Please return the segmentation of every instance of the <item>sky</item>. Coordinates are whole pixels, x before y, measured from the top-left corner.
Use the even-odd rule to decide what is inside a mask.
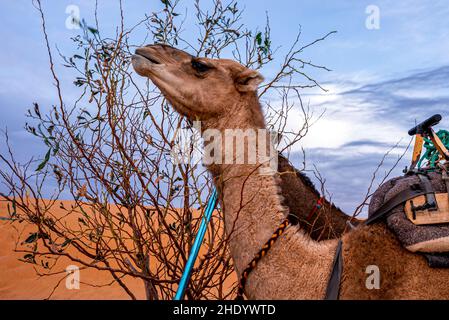
[[[317,168],[326,180],[325,186],[335,203],[349,213],[362,201],[374,171],[385,153],[398,143],[398,147],[391,152],[379,174],[380,179],[409,143],[408,130],[416,121],[420,121],[435,113],[441,113],[444,119],[438,128],[449,128],[448,106],[449,102],[449,0],[422,1],[350,0],[345,1],[319,0],[293,0],[259,1],[252,0],[239,2],[245,9],[242,22],[250,28],[263,28],[267,12],[270,20],[273,46],[280,47],[278,55],[285,53],[301,28],[301,43],[307,43],[332,31],[338,31],[324,41],[306,50],[303,57],[332,70],[313,74],[328,91],[324,92],[312,91],[303,92],[303,98],[317,115],[325,111],[323,118],[312,127],[308,135],[291,153],[294,164],[301,164],[301,146],[306,149],[308,169]],[[23,128],[26,121],[25,112],[35,101],[46,107],[55,102],[55,91],[49,69],[38,13],[30,0],[1,0],[0,5],[0,34],[3,44],[0,54],[0,130],[7,129],[19,160],[45,155],[45,148],[26,133]],[[94,1],[82,0],[43,0],[52,49],[67,53],[74,51],[70,38],[80,32],[66,27],[67,7],[73,5],[79,7],[80,17],[93,23]],[[124,2],[125,24],[130,27],[142,19],[144,15],[162,9],[160,0]],[[115,0],[100,0],[100,25],[103,32],[113,34],[118,24],[118,6]],[[73,76],[61,66],[62,62],[57,60],[57,71],[61,78],[66,100],[75,99],[77,93],[72,84]],[[192,22],[193,1],[180,1],[187,11],[186,30]],[[296,109],[289,118],[288,125],[293,129],[301,124],[300,112]],[[396,177],[410,161],[409,152],[391,174]],[[145,32],[136,32],[133,39],[138,46],[145,38]],[[274,69],[261,70],[267,81],[273,75]],[[5,152],[3,138],[0,143],[0,152]]]

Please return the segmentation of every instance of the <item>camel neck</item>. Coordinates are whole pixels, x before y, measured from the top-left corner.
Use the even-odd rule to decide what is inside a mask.
[[[225,109],[227,114],[207,120],[202,123],[202,129],[216,129],[222,131],[226,129],[234,129],[238,128],[243,129],[248,129],[265,128],[266,126],[261,106],[256,93],[247,93],[241,100],[230,104]]]
[[[255,150],[256,154],[265,156],[257,156],[255,162],[251,163],[248,156],[243,163],[238,162],[237,147],[233,146],[231,151],[235,153],[231,160],[235,163],[226,161],[225,154],[229,151],[219,151],[223,156],[217,158],[219,163],[211,163],[207,165],[214,178],[214,182],[220,194],[220,200],[224,215],[226,232],[229,238],[230,249],[238,272],[242,271],[286,216],[288,211],[281,205],[282,199],[280,195],[279,180],[276,161],[275,171],[269,169],[274,167],[270,161],[269,144],[270,138],[266,130],[262,112],[256,97],[255,101],[251,101],[252,105],[238,105],[234,115],[226,117],[227,121],[218,121],[212,125],[210,122],[205,128],[215,131],[221,137],[211,140],[205,138],[205,149],[223,150],[226,144],[224,140],[229,139],[227,133],[233,129],[242,130],[239,132],[255,132],[262,140],[256,139]],[[246,139],[245,150],[249,150],[250,143]],[[261,143],[264,138],[267,144]],[[203,136],[208,134],[205,129]],[[238,132],[234,137],[239,138]]]
[[[260,164],[253,165],[233,165],[223,166],[214,172],[220,172],[220,174],[214,174],[214,182],[220,194],[220,201],[224,215],[226,232],[229,238],[231,251],[238,273],[242,271],[269,238],[274,231],[288,214],[286,208],[282,206],[282,199],[280,195],[279,182],[279,178],[276,173],[269,175],[260,173]]]

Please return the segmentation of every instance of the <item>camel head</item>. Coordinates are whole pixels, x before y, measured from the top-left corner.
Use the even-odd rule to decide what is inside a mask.
[[[256,71],[249,69],[234,61],[225,59],[214,59],[195,57],[183,51],[167,45],[156,44],[138,48],[132,58],[132,63],[135,70],[139,75],[147,77],[160,89],[162,93],[177,111],[192,120],[205,120],[210,118],[219,117],[225,113],[230,113],[229,108],[250,97],[254,97],[258,86],[263,80],[262,76]]]

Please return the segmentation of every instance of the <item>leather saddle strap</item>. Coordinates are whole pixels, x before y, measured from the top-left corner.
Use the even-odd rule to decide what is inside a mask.
[[[429,190],[420,184],[416,184],[400,192],[396,195],[386,202],[371,215],[363,224],[368,225],[376,221],[381,218],[392,210],[399,205],[400,205],[413,198],[421,195],[425,195],[434,192],[431,190]]]
[[[427,192],[426,197],[426,201],[428,205],[432,208],[437,208],[437,204],[435,194],[430,180],[428,176],[427,175],[418,173],[418,178],[419,178],[424,189]]]
[[[342,245],[342,240],[339,240],[337,247],[336,252],[333,263],[332,270],[328,283],[325,296],[325,300],[338,300],[339,297],[341,278],[343,268]]]

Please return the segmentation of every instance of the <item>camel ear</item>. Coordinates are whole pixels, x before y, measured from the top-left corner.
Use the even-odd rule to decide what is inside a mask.
[[[264,79],[260,73],[254,70],[248,69],[239,74],[236,79],[235,82],[237,90],[241,92],[247,92],[256,91],[258,87],[259,84],[263,82]]]

